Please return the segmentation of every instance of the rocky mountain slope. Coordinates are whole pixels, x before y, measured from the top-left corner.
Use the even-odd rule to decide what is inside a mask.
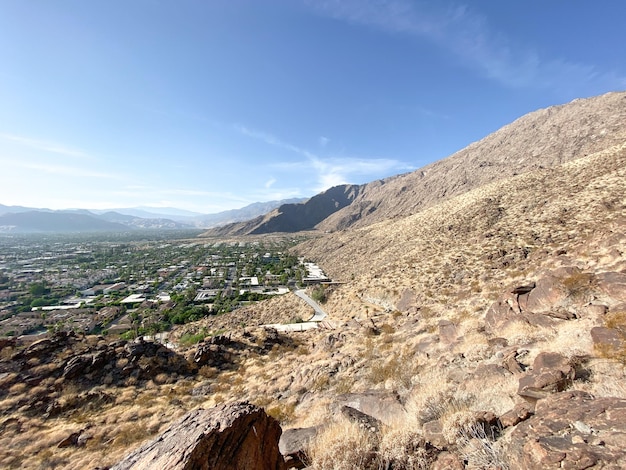
[[[266,233],[274,231],[286,232],[316,228],[322,231],[336,231],[351,227],[362,227],[385,220],[405,217],[445,200],[486,184],[537,169],[550,167],[594,153],[622,142],[626,136],[626,92],[617,92],[586,99],[579,99],[567,104],[547,108],[530,113],[477,142],[444,159],[413,172],[349,188],[351,195],[346,204],[330,205],[326,215],[316,210],[313,217],[306,204],[285,207],[247,223],[230,225],[218,232],[208,232],[213,235]],[[342,190],[343,186],[328,191]]]
[[[255,235],[278,232],[295,232],[315,229],[316,225],[335,212],[351,204],[359,194],[362,186],[352,185],[342,185],[331,188],[326,191],[315,196],[305,202],[294,204],[283,204],[272,212],[245,222],[226,225],[206,232],[203,236]]]
[[[172,335],[201,332],[207,337],[197,345],[172,351],[142,343],[112,342],[104,338],[59,338],[30,346],[8,341],[0,345],[0,468],[91,468],[118,464],[118,468],[137,468],[155,462],[209,462],[213,443],[227,441],[227,454],[259,463],[272,454],[272,465],[307,466],[313,469],[433,469],[624,468],[626,464],[626,212],[626,138],[610,137],[594,154],[513,175],[502,177],[407,216],[317,236],[296,247],[298,253],[316,261],[338,284],[326,286],[326,328],[284,334],[261,327],[265,322],[288,322],[313,310],[293,294],[189,325]],[[280,456],[276,455],[277,428],[257,407],[281,423]],[[531,127],[523,143],[547,139]],[[261,436],[249,430],[255,423],[272,430]],[[97,406],[91,406],[88,394],[98,394]],[[187,434],[196,446],[175,437]],[[580,139],[577,148],[590,148]]]

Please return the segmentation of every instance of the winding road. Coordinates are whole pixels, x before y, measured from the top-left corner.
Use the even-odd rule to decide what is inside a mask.
[[[304,290],[300,289],[293,292],[308,304],[314,309],[314,314],[308,321],[299,323],[264,325],[264,326],[273,328],[279,331],[302,331],[319,328],[319,323],[323,321],[328,315],[315,300],[308,296]]]
[[[306,294],[305,290],[300,289],[295,291],[294,290],[295,296],[296,295],[305,301],[313,308],[315,312],[313,316],[307,322],[319,322],[323,320],[323,319],[327,317],[327,313],[321,308],[319,304]]]

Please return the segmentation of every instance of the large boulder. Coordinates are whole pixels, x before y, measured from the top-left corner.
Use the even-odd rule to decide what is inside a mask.
[[[406,410],[401,403],[398,396],[394,393],[370,390],[362,393],[350,393],[337,396],[335,405],[338,412],[345,406],[352,408],[368,415],[388,425],[393,424],[396,420],[404,418],[406,414]]]
[[[298,469],[306,467],[306,456],[310,442],[315,438],[322,428],[322,426],[316,426],[312,427],[285,429],[280,438],[279,445],[279,449],[285,460],[285,467]]]
[[[246,402],[241,402],[230,405],[220,405],[210,410],[198,409],[190,412],[154,440],[134,451],[110,470],[148,470],[157,469],[180,470],[263,470],[282,469],[284,464],[283,458],[279,451],[279,442],[281,431],[279,423],[260,408]]]
[[[616,302],[626,302],[626,273],[618,272],[605,272],[597,275],[596,280],[599,290],[605,294],[611,299]]]
[[[555,394],[537,402],[534,416],[518,424],[511,433],[505,453],[508,457],[510,470],[543,469],[622,469],[626,467],[626,399],[610,397],[595,398],[590,394],[579,391],[568,391]]]
[[[518,394],[523,397],[532,401],[538,399],[544,398],[551,393],[562,391],[571,384],[575,376],[575,369],[569,362],[567,358],[557,353],[541,352],[535,359],[533,365],[532,370],[521,377],[519,381]]]
[[[519,300],[520,306],[523,311],[529,311],[535,313],[540,313],[550,311],[564,306],[568,295],[562,284],[560,279],[555,276],[549,275],[538,280],[534,289],[525,295],[520,295]]]

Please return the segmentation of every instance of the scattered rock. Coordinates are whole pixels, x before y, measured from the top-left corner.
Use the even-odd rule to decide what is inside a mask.
[[[194,410],[172,425],[160,436],[131,453],[119,463],[113,466],[111,470],[167,469],[172,470],[194,469],[201,470],[282,470],[285,461],[279,451],[279,443],[281,429],[277,421],[268,415],[260,408],[245,402],[241,402],[230,405],[221,405],[209,410],[201,409]]]
[[[586,316],[597,317],[605,315],[609,309],[607,305],[601,304],[588,304],[579,310]]]
[[[527,295],[519,297],[519,303],[522,311],[529,311],[535,313],[547,312],[563,306],[568,293],[564,290],[559,278],[553,275],[549,275],[538,280],[535,288],[530,291]]]
[[[198,345],[193,358],[194,363],[199,367],[205,366],[206,365],[214,367],[222,367],[230,358],[230,354],[221,345],[213,344],[209,342],[203,342]]]
[[[508,346],[508,340],[505,338],[499,337],[494,338],[488,339],[488,345],[494,349],[500,349],[504,348]]]
[[[62,375],[64,377],[70,379],[74,378],[81,374],[86,368],[92,364],[92,356],[74,356],[68,360],[64,368]]]
[[[537,403],[535,415],[529,419],[517,425],[510,435],[510,440],[505,453],[508,457],[510,470],[525,470],[530,468],[553,469],[581,469],[592,468],[615,469],[626,468],[626,454],[624,450],[626,443],[626,399],[609,397],[594,398],[589,394],[579,391],[568,391],[551,395]]]
[[[16,338],[0,338],[0,351],[5,348],[11,347],[12,348],[16,346]]]
[[[213,387],[212,383],[207,381],[200,384],[194,387],[191,392],[191,395],[195,397],[200,397],[209,395],[214,392],[213,391]]]

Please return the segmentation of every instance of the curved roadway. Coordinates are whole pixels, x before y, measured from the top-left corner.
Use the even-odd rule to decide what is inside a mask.
[[[327,313],[320,307],[318,303],[308,296],[304,290],[300,289],[293,292],[296,294],[296,295],[308,303],[314,310],[314,315],[307,322],[320,322],[327,317]]]

